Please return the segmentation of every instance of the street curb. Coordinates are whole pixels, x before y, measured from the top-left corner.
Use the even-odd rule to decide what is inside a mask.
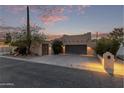
[[[1,58],[6,58],[15,60],[24,61],[32,61],[29,59],[19,58],[6,56],[2,56],[0,55]]]

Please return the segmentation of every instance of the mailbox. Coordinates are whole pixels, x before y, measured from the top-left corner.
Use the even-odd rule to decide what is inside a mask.
[[[103,65],[104,63],[104,68],[109,74],[113,75],[114,71],[114,55],[109,52],[107,52],[103,54],[103,60],[104,58]]]

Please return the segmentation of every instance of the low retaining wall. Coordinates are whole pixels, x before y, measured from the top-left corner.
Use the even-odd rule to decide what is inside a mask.
[[[124,64],[124,60],[119,58],[116,58],[116,60],[119,64],[120,63]]]

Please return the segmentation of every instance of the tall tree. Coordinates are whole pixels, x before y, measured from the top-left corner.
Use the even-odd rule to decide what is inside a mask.
[[[114,28],[114,30],[113,31],[109,33],[109,37],[111,40],[115,40],[119,42],[120,43],[122,43],[124,39],[124,33],[123,28]]]
[[[27,6],[27,53],[30,54],[30,50],[31,42],[31,38],[30,25],[30,19],[29,6]]]

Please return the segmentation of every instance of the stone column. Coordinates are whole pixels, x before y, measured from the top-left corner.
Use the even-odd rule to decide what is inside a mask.
[[[53,53],[52,46],[53,45],[49,44],[49,55],[52,55]]]
[[[65,46],[63,46],[63,54],[65,54]]]
[[[113,75],[114,73],[114,55],[113,55],[109,52],[107,52],[103,54],[103,60],[104,68],[109,74]]]

